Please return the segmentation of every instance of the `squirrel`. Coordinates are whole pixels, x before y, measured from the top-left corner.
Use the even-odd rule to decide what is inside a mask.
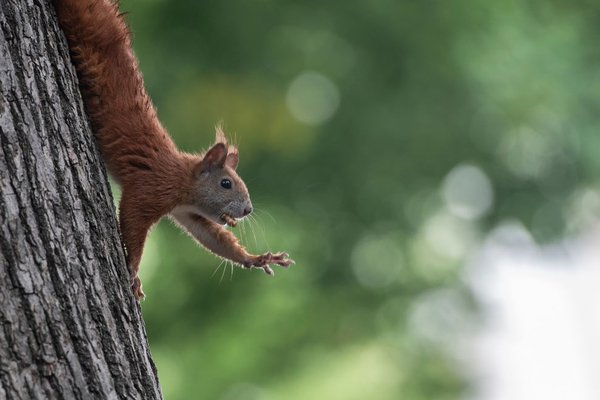
[[[109,0],[53,0],[59,23],[66,36],[72,60],[76,70],[87,114],[109,172],[122,189],[119,207],[119,222],[122,238],[125,245],[133,295],[139,300],[145,297],[138,273],[145,240],[149,231],[163,216],[167,216],[209,251],[244,268],[260,268],[269,275],[274,275],[270,264],[287,267],[295,262],[282,252],[254,255],[249,253],[226,226],[234,227],[238,221],[252,212],[252,205],[246,185],[236,172],[239,160],[238,148],[229,144],[222,129],[217,126],[215,143],[205,153],[189,154],[178,150],[172,139],[157,117],[157,113],[147,92],[132,48],[129,30],[116,2]]]

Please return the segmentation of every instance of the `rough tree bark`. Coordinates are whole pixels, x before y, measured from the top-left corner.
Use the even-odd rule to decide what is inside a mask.
[[[66,42],[58,26],[51,0],[0,0],[0,399],[18,399],[161,398],[156,371],[150,355],[139,306],[130,292],[128,275],[106,173],[83,109],[75,72],[70,62]]]

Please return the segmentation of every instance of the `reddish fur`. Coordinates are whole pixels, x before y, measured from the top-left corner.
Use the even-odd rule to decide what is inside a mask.
[[[180,205],[188,204],[191,200],[196,169],[201,165],[204,155],[191,155],[179,151],[159,121],[153,105],[145,89],[141,73],[131,47],[129,31],[118,9],[118,5],[110,0],[54,0],[60,23],[69,43],[72,58],[77,70],[85,105],[109,171],[123,189],[120,205],[120,225],[128,256],[128,264],[132,272],[134,292],[138,298],[144,296],[137,275],[146,235],[154,223]],[[214,236],[212,251],[242,265],[249,266],[257,265],[269,272],[266,261],[282,264],[282,260],[274,256],[252,256],[239,244],[235,236],[218,224],[198,216],[195,223]],[[237,150],[231,145],[227,157],[234,169],[237,164]],[[217,143],[227,143],[220,127],[217,131]]]

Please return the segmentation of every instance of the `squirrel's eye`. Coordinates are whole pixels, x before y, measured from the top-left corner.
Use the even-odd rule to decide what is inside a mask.
[[[228,179],[222,179],[220,183],[223,188],[227,189],[231,189],[232,185],[231,181]]]

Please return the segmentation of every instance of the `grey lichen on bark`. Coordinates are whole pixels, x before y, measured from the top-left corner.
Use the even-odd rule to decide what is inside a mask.
[[[66,41],[58,26],[51,0],[0,0],[0,399],[162,398],[156,371],[151,358],[139,305],[132,295],[110,189],[102,160],[85,115],[74,69],[70,63]]]

